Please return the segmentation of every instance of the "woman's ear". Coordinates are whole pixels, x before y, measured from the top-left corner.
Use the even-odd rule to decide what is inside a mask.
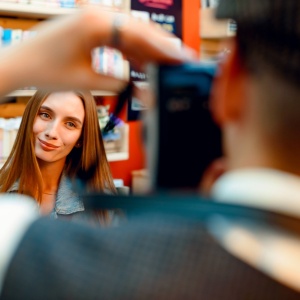
[[[211,99],[211,108],[213,116],[217,123],[221,126],[225,122],[234,120],[240,117],[245,97],[245,83],[247,78],[247,74],[240,60],[236,43],[234,39],[225,43],[229,53],[220,64],[219,70],[213,83]]]
[[[79,139],[75,145],[76,148],[80,148],[82,145],[82,141],[80,140]]]

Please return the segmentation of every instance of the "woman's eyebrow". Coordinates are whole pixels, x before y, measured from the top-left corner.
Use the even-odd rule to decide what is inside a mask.
[[[82,124],[81,120],[80,120],[77,118],[72,116],[68,116],[64,119],[71,120],[80,124]]]
[[[53,112],[53,111],[50,107],[43,105],[39,108],[42,109],[43,109]]]

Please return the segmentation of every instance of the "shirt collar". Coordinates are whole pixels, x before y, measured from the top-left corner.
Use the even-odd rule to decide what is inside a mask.
[[[71,180],[66,176],[63,174],[61,178],[58,190],[55,207],[55,211],[60,214],[70,214],[81,211],[84,211],[84,206],[78,195],[74,190],[73,184]]]
[[[297,217],[300,217],[300,177],[292,174],[272,169],[256,169],[244,169],[231,171],[226,173],[217,180],[212,189],[211,197],[217,201],[249,206],[276,212],[283,213]]]

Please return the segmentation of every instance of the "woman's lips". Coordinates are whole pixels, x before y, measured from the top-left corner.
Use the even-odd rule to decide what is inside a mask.
[[[40,143],[42,148],[45,150],[53,150],[58,148],[60,147],[46,142],[42,140],[38,139]]]

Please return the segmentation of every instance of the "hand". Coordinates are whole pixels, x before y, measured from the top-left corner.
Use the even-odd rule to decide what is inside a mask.
[[[43,22],[37,29],[38,33],[34,38],[12,47],[0,53],[0,77],[5,79],[0,88],[0,94],[4,94],[12,90],[25,86],[36,86],[40,88],[61,89],[91,89],[106,90],[115,92],[121,90],[124,85],[122,80],[96,73],[91,66],[91,49],[104,45],[112,46],[112,36],[113,24],[117,14],[104,11],[99,8],[89,8],[81,10],[75,14]],[[120,42],[118,47],[125,55],[142,65],[149,62],[177,63],[195,56],[190,50],[180,50],[168,39],[171,35],[154,25],[143,23],[128,16],[120,30]]]

